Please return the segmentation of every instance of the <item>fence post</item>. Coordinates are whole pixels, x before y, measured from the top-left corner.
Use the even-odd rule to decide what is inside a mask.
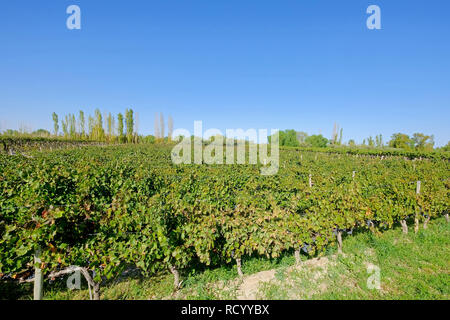
[[[418,212],[416,210],[415,219],[415,226],[414,230],[416,234],[419,230],[419,223],[418,216],[420,212],[420,208]],[[421,185],[421,181],[417,181],[416,190],[416,194],[419,195],[420,193]]]
[[[298,265],[302,264],[301,263],[300,252],[300,248],[299,248],[295,250],[294,254],[297,266]]]
[[[241,260],[240,258],[236,258],[237,268],[238,273],[239,277],[243,278],[241,277],[243,277],[243,273],[241,267]]]
[[[342,231],[338,229],[336,230],[336,234],[338,245],[338,254],[342,254]]]
[[[39,247],[35,252],[34,259],[34,263],[39,265],[37,266],[35,265],[34,286],[34,300],[42,300],[43,296],[43,276],[42,271],[40,267],[41,262],[40,258],[41,250]]]
[[[309,186],[311,189],[312,185],[312,174],[310,174],[309,177]]]

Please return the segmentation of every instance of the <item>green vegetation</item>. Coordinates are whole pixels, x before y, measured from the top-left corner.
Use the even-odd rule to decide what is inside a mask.
[[[257,298],[269,299],[434,299],[448,300],[450,296],[449,285],[450,225],[442,217],[430,222],[428,229],[421,228],[418,233],[403,234],[400,227],[377,234],[367,231],[343,238],[344,255],[337,256],[333,247],[319,255],[321,259],[325,258],[329,261],[326,265],[307,264],[318,258],[304,255],[302,266],[295,267],[295,260],[292,254],[284,254],[276,259],[268,259],[264,257],[250,257],[243,263],[243,271],[247,276],[262,271],[275,269],[275,279],[268,282],[259,284]],[[186,279],[178,294],[174,294],[172,276],[168,272],[146,277],[135,275],[105,284],[102,293],[102,299],[132,299],[136,300],[159,299],[236,299],[240,284],[236,271],[229,263],[213,268],[192,268],[183,274]],[[70,290],[65,286],[67,276],[45,284],[46,299],[74,299],[81,300],[90,299],[86,282],[82,281],[81,290]],[[32,283],[20,284],[8,282],[0,285],[0,297],[11,299],[32,299]],[[381,291],[367,288],[367,280],[370,275],[367,269],[369,263],[380,267],[380,278]]]
[[[265,257],[275,259],[304,247],[313,255],[336,245],[335,234],[348,230],[388,230],[401,220],[416,218],[421,222],[444,214],[448,211],[449,165],[447,160],[434,159],[410,161],[399,158],[356,157],[351,155],[301,152],[295,149],[283,149],[280,155],[280,172],[274,176],[260,176],[261,165],[173,165],[170,156],[171,147],[162,145],[124,145],[105,148],[93,147],[33,154],[33,158],[0,155],[0,233],[0,272],[4,279],[26,279],[32,271],[34,251],[41,249],[42,268],[47,274],[75,264],[90,272],[95,271],[94,281],[98,284],[117,280],[124,271],[136,267],[145,277],[171,270],[175,278],[175,287],[179,286],[179,272],[188,283],[190,270],[217,267],[243,259],[243,271],[248,257]],[[421,194],[416,194],[416,180],[422,181]]]
[[[73,114],[69,113],[60,120],[59,116],[54,112],[52,113],[53,127],[53,134],[46,130],[41,129],[31,132],[24,129],[18,130],[14,130],[8,129],[0,133],[0,138],[18,141],[30,141],[34,138],[46,138],[50,141],[56,141],[73,142],[73,144],[92,142],[98,142],[111,144],[132,143],[146,143],[165,142],[171,138],[164,137],[164,122],[161,114],[161,127],[162,136],[159,132],[156,137],[152,135],[140,135],[137,131],[138,122],[135,114],[132,109],[125,109],[125,117],[121,112],[117,116],[117,120],[110,112],[103,115],[98,108],[94,112],[94,116],[90,115],[88,117],[87,128],[85,114],[82,110],[79,111],[78,118]],[[168,130],[170,136],[173,131],[173,119],[169,115]],[[59,131],[61,125],[62,132]],[[158,124],[158,133],[160,130]]]
[[[412,153],[414,152],[425,153],[429,153],[434,151],[434,136],[421,133],[414,133],[412,137],[406,134],[400,133],[393,134],[390,141],[384,145],[382,134],[375,136],[375,139],[371,136],[363,140],[362,145],[357,145],[354,139],[349,139],[347,146],[343,142],[343,128],[339,128],[338,124],[334,124],[333,133],[331,139],[326,138],[320,134],[310,136],[305,132],[298,132],[292,129],[283,131],[279,131],[279,140],[280,146],[289,147],[324,148],[328,147],[339,148],[357,147],[358,149],[389,150],[393,150]],[[449,144],[435,151],[449,151]],[[272,137],[268,137],[269,143]]]
[[[390,230],[380,234],[376,234],[368,232],[344,239],[344,255],[335,256],[327,255],[329,259],[327,264],[320,266],[313,264],[305,264],[301,267],[283,275],[282,281],[275,280],[260,286],[259,297],[267,299],[409,299],[449,300],[450,296],[450,276],[448,272],[450,265],[449,261],[450,251],[450,225],[442,218],[431,223],[428,229],[422,229],[417,233],[402,234],[400,229]],[[380,268],[380,290],[368,288],[368,279],[373,272],[368,268],[369,264]]]

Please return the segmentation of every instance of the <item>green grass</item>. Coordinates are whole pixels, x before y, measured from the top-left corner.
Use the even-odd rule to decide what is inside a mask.
[[[334,256],[330,255],[326,270],[312,266],[305,266],[300,269],[291,272],[284,281],[275,280],[263,285],[260,289],[259,297],[267,299],[450,299],[450,227],[442,217],[432,222],[427,230],[422,229],[416,234],[410,231],[408,235],[403,235],[399,229],[390,230],[378,235],[370,233],[361,233],[353,237],[347,237],[344,242],[344,255]],[[380,267],[380,290],[368,288],[367,282],[370,275],[367,268],[368,263]],[[320,272],[320,276],[316,279],[312,279],[315,272]]]
[[[336,248],[329,248],[323,255],[329,260],[325,265],[319,266],[313,263],[303,264],[301,268],[293,268],[295,261],[292,253],[287,253],[278,259],[269,259],[258,257],[251,257],[243,260],[242,270],[246,275],[268,270],[275,269],[275,278],[259,287],[258,298],[269,299],[450,299],[450,226],[442,217],[430,222],[427,230],[421,229],[416,235],[412,230],[405,236],[399,227],[379,234],[367,232],[358,233],[344,238],[343,245],[344,255],[336,255]],[[121,281],[114,281],[104,284],[101,291],[101,299],[203,299],[235,299],[239,283],[235,265],[226,265],[215,268],[200,267],[182,271],[183,287],[178,293],[173,293],[173,276],[169,273],[164,273],[148,278],[138,276]],[[45,283],[45,299],[90,299],[86,283],[82,280],[82,290],[66,290],[65,279]],[[0,297],[11,299],[32,299],[32,284],[1,283],[0,288]],[[380,267],[381,290],[370,289],[366,286],[369,275],[367,268],[368,263]],[[306,260],[306,256],[301,257]]]

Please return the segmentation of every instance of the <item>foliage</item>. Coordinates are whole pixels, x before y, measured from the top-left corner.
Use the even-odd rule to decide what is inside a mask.
[[[324,250],[335,242],[333,231],[368,227],[370,221],[381,230],[392,227],[399,220],[415,216],[419,211],[434,218],[448,211],[449,185],[449,161],[437,159],[410,161],[399,158],[355,157],[343,154],[302,152],[302,158],[296,148],[284,148],[281,153],[280,172],[274,176],[261,176],[259,170],[261,165],[173,165],[170,156],[170,146],[156,145],[116,146],[105,148],[91,147],[34,154],[34,158],[0,155],[0,273],[5,277],[21,278],[33,268],[33,251],[41,247],[44,273],[73,265],[78,265],[95,271],[97,281],[116,278],[129,266],[137,267],[146,275],[174,266],[181,269],[198,262],[208,265],[219,265],[237,258],[259,255],[275,258],[290,250],[307,247],[310,253]],[[416,180],[422,180],[422,194],[416,195]],[[309,174],[312,174],[313,186],[309,186]],[[353,179],[352,171],[358,171]]]
[[[327,139],[321,135],[312,135],[308,137],[305,139],[306,143],[313,147],[321,148],[325,148],[328,144],[329,143],[328,139]]]

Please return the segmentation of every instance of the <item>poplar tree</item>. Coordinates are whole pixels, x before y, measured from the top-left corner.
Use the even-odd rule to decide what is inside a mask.
[[[103,122],[101,113],[99,109],[96,109],[95,112],[95,131],[94,129],[95,135],[95,140],[103,141],[104,139],[104,135]]]
[[[154,134],[156,139],[159,139],[160,138],[160,134],[159,121],[158,113],[155,113],[154,126]]]
[[[67,138],[68,134],[68,116],[66,115],[64,120],[61,120],[62,130],[65,138]]]
[[[165,129],[164,120],[163,113],[160,113],[160,130],[161,138],[164,139],[165,135]]]
[[[127,139],[128,143],[132,142],[133,132],[133,127],[134,123],[133,116],[133,110],[131,109],[126,109],[125,115]]]
[[[169,114],[168,119],[168,139],[170,140],[172,139],[173,129],[173,119]]]
[[[84,113],[81,109],[79,112],[79,131],[82,138],[84,139],[86,135],[85,130],[85,118]]]
[[[92,140],[94,140],[94,134],[95,136],[94,131],[95,127],[94,122],[94,118],[90,115],[89,114],[88,123],[89,139]]]
[[[59,127],[58,120],[58,116],[54,111],[52,115],[52,116],[54,124],[54,135],[56,136],[58,135]]]
[[[107,131],[108,141],[110,142],[112,139],[112,117],[111,113],[108,113],[107,120]]]
[[[123,116],[120,112],[118,115],[118,137],[119,143],[122,143],[123,141],[124,129]]]

